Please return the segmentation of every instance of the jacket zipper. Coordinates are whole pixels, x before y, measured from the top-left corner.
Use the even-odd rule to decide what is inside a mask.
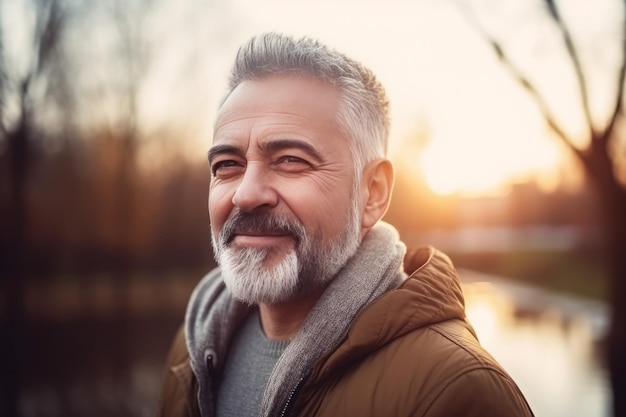
[[[307,379],[311,372],[310,368],[299,380],[295,387],[291,390],[286,402],[281,413],[281,417],[287,417],[289,414],[293,405],[293,402],[297,396],[305,380]]]
[[[214,370],[215,372],[213,360],[214,359],[212,354],[208,354],[206,358],[207,370],[210,377],[213,378],[214,376]]]
[[[209,414],[210,415],[215,414],[209,410],[214,410],[215,404],[215,396],[214,392],[215,380],[215,373],[214,356],[212,353],[208,353],[205,357],[205,362],[206,364],[208,377],[205,381],[204,391],[204,395],[202,395],[202,400],[199,399],[201,398],[199,395],[197,402],[199,407],[200,415],[201,416]]]

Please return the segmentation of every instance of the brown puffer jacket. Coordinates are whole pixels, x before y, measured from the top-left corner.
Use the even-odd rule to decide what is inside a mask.
[[[465,319],[462,294],[454,267],[446,256],[430,247],[409,250],[405,258],[405,270],[413,272],[399,288],[388,292],[363,310],[354,322],[346,339],[334,352],[316,365],[311,373],[295,391],[287,412],[287,416],[296,417],[430,416],[533,416],[530,408],[515,383],[501,367],[479,344],[471,327]],[[165,377],[158,413],[160,417],[199,416],[196,397],[197,385],[190,365],[183,332],[179,331],[167,361],[168,371]]]

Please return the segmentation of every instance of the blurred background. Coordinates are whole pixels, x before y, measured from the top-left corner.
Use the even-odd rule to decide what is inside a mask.
[[[170,339],[182,321],[187,298],[200,277],[213,266],[206,203],[209,174],[206,161],[216,107],[225,90],[229,67],[239,45],[255,34],[268,30],[315,37],[370,66],[386,86],[393,106],[390,154],[398,172],[392,205],[385,219],[397,227],[408,246],[431,244],[447,252],[459,268],[466,294],[467,312],[482,342],[516,379],[537,416],[625,416],[625,339],[626,306],[618,297],[626,292],[626,145],[622,110],[626,30],[623,1],[537,0],[340,0],[295,1],[209,0],[0,0],[0,319],[1,323],[0,416],[153,416]]]

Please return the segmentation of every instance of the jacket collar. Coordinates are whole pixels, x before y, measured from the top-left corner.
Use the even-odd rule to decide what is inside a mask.
[[[355,359],[366,355],[397,338],[420,328],[450,319],[465,319],[464,300],[458,275],[451,261],[446,255],[430,246],[425,246],[408,250],[404,259],[404,267],[409,277],[397,288],[388,292],[362,311],[353,323],[344,343],[327,358],[323,363],[319,363],[311,378],[322,378],[333,369]]]

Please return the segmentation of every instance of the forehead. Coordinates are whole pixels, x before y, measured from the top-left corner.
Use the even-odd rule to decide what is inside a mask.
[[[215,141],[222,139],[242,130],[254,130],[261,133],[265,128],[275,131],[297,129],[314,134],[323,131],[328,134],[329,130],[339,131],[340,127],[337,116],[340,109],[341,93],[339,88],[305,75],[279,75],[266,77],[256,80],[247,80],[242,82],[232,91],[219,110],[215,125]]]

